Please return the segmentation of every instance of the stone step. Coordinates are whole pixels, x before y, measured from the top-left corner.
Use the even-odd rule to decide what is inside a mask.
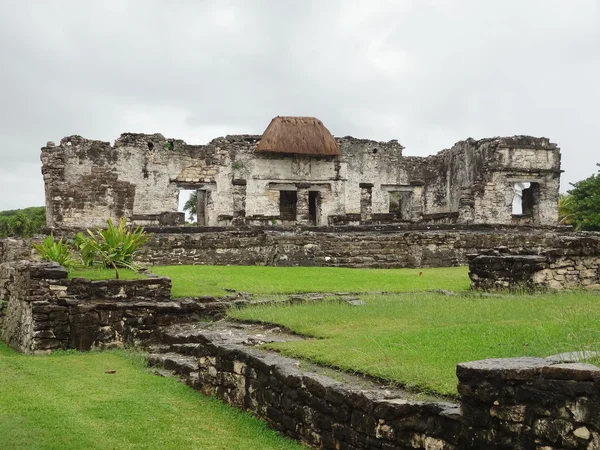
[[[153,354],[166,353],[170,351],[170,346],[165,344],[153,344],[146,347],[146,352],[150,354]]]
[[[171,371],[181,376],[188,376],[193,372],[197,372],[199,367],[197,360],[195,357],[181,355],[181,354],[170,352],[169,353],[151,354],[147,355],[148,366],[158,366]]]
[[[182,343],[178,344],[173,344],[169,347],[171,352],[187,356],[195,357],[199,356],[198,351],[200,344],[196,343]]]
[[[206,342],[206,340],[203,336],[203,332],[206,324],[199,324],[194,324],[180,325],[164,328],[160,331],[160,341],[164,344],[170,345],[174,344],[197,343]]]

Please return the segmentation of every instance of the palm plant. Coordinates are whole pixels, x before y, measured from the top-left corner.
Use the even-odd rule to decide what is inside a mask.
[[[126,224],[126,218],[120,218],[118,226],[114,225],[112,219],[107,219],[107,228],[94,231],[88,230],[88,236],[80,233],[75,237],[75,242],[80,251],[83,263],[90,266],[99,261],[105,268],[114,268],[116,279],[119,279],[118,267],[123,267],[136,270],[137,266],[133,262],[133,254],[147,241],[148,237],[143,227],[139,226],[134,229]]]
[[[558,214],[559,224],[568,225],[573,225],[574,213],[573,209],[574,205],[574,199],[571,195],[567,194],[560,194],[558,200]]]
[[[189,198],[186,202],[183,207],[183,210],[189,214],[191,222],[196,220],[197,212],[197,208],[198,198],[197,191],[195,191],[191,193]]]

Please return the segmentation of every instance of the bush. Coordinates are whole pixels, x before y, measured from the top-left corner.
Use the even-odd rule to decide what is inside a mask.
[[[578,182],[572,184],[573,189],[569,190],[570,203],[569,207],[572,217],[572,222],[578,230],[600,231],[600,172]]]
[[[136,270],[137,266],[133,262],[133,254],[147,241],[148,237],[143,227],[139,226],[134,229],[130,226],[127,226],[126,219],[121,218],[117,227],[114,225],[112,219],[108,219],[106,229],[98,229],[95,231],[87,230],[88,235],[79,232],[75,239],[75,244],[79,250],[84,264],[90,266],[100,262],[105,268],[114,268],[116,278],[119,278],[118,268],[123,267]]]
[[[62,237],[57,243],[55,240],[53,235],[51,234],[40,244],[33,244],[33,246],[44,260],[53,261],[58,263],[66,268],[70,268],[74,266],[75,262],[72,251],[66,242],[63,242]]]
[[[40,232],[41,228],[45,226],[45,207],[31,207],[26,209],[0,211],[0,238],[5,237],[19,237],[28,238],[35,234]]]

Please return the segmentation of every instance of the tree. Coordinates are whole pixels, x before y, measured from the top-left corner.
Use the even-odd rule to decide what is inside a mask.
[[[560,194],[558,200],[558,214],[559,224],[564,225],[573,225],[573,196],[566,194]]]
[[[576,183],[572,183],[573,189],[568,191],[569,195],[572,199],[571,211],[573,223],[578,230],[596,231],[600,231],[600,172]]]
[[[183,210],[189,214],[191,222],[196,220],[197,212],[197,204],[198,202],[197,191],[193,191],[195,192],[191,193],[189,198],[186,202],[183,207]]]

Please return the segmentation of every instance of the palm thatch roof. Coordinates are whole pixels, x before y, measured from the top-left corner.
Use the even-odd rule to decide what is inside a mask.
[[[313,156],[336,156],[340,155],[339,147],[337,142],[321,121],[313,117],[276,116],[269,124],[256,148],[256,152],[267,152],[308,155]]]

